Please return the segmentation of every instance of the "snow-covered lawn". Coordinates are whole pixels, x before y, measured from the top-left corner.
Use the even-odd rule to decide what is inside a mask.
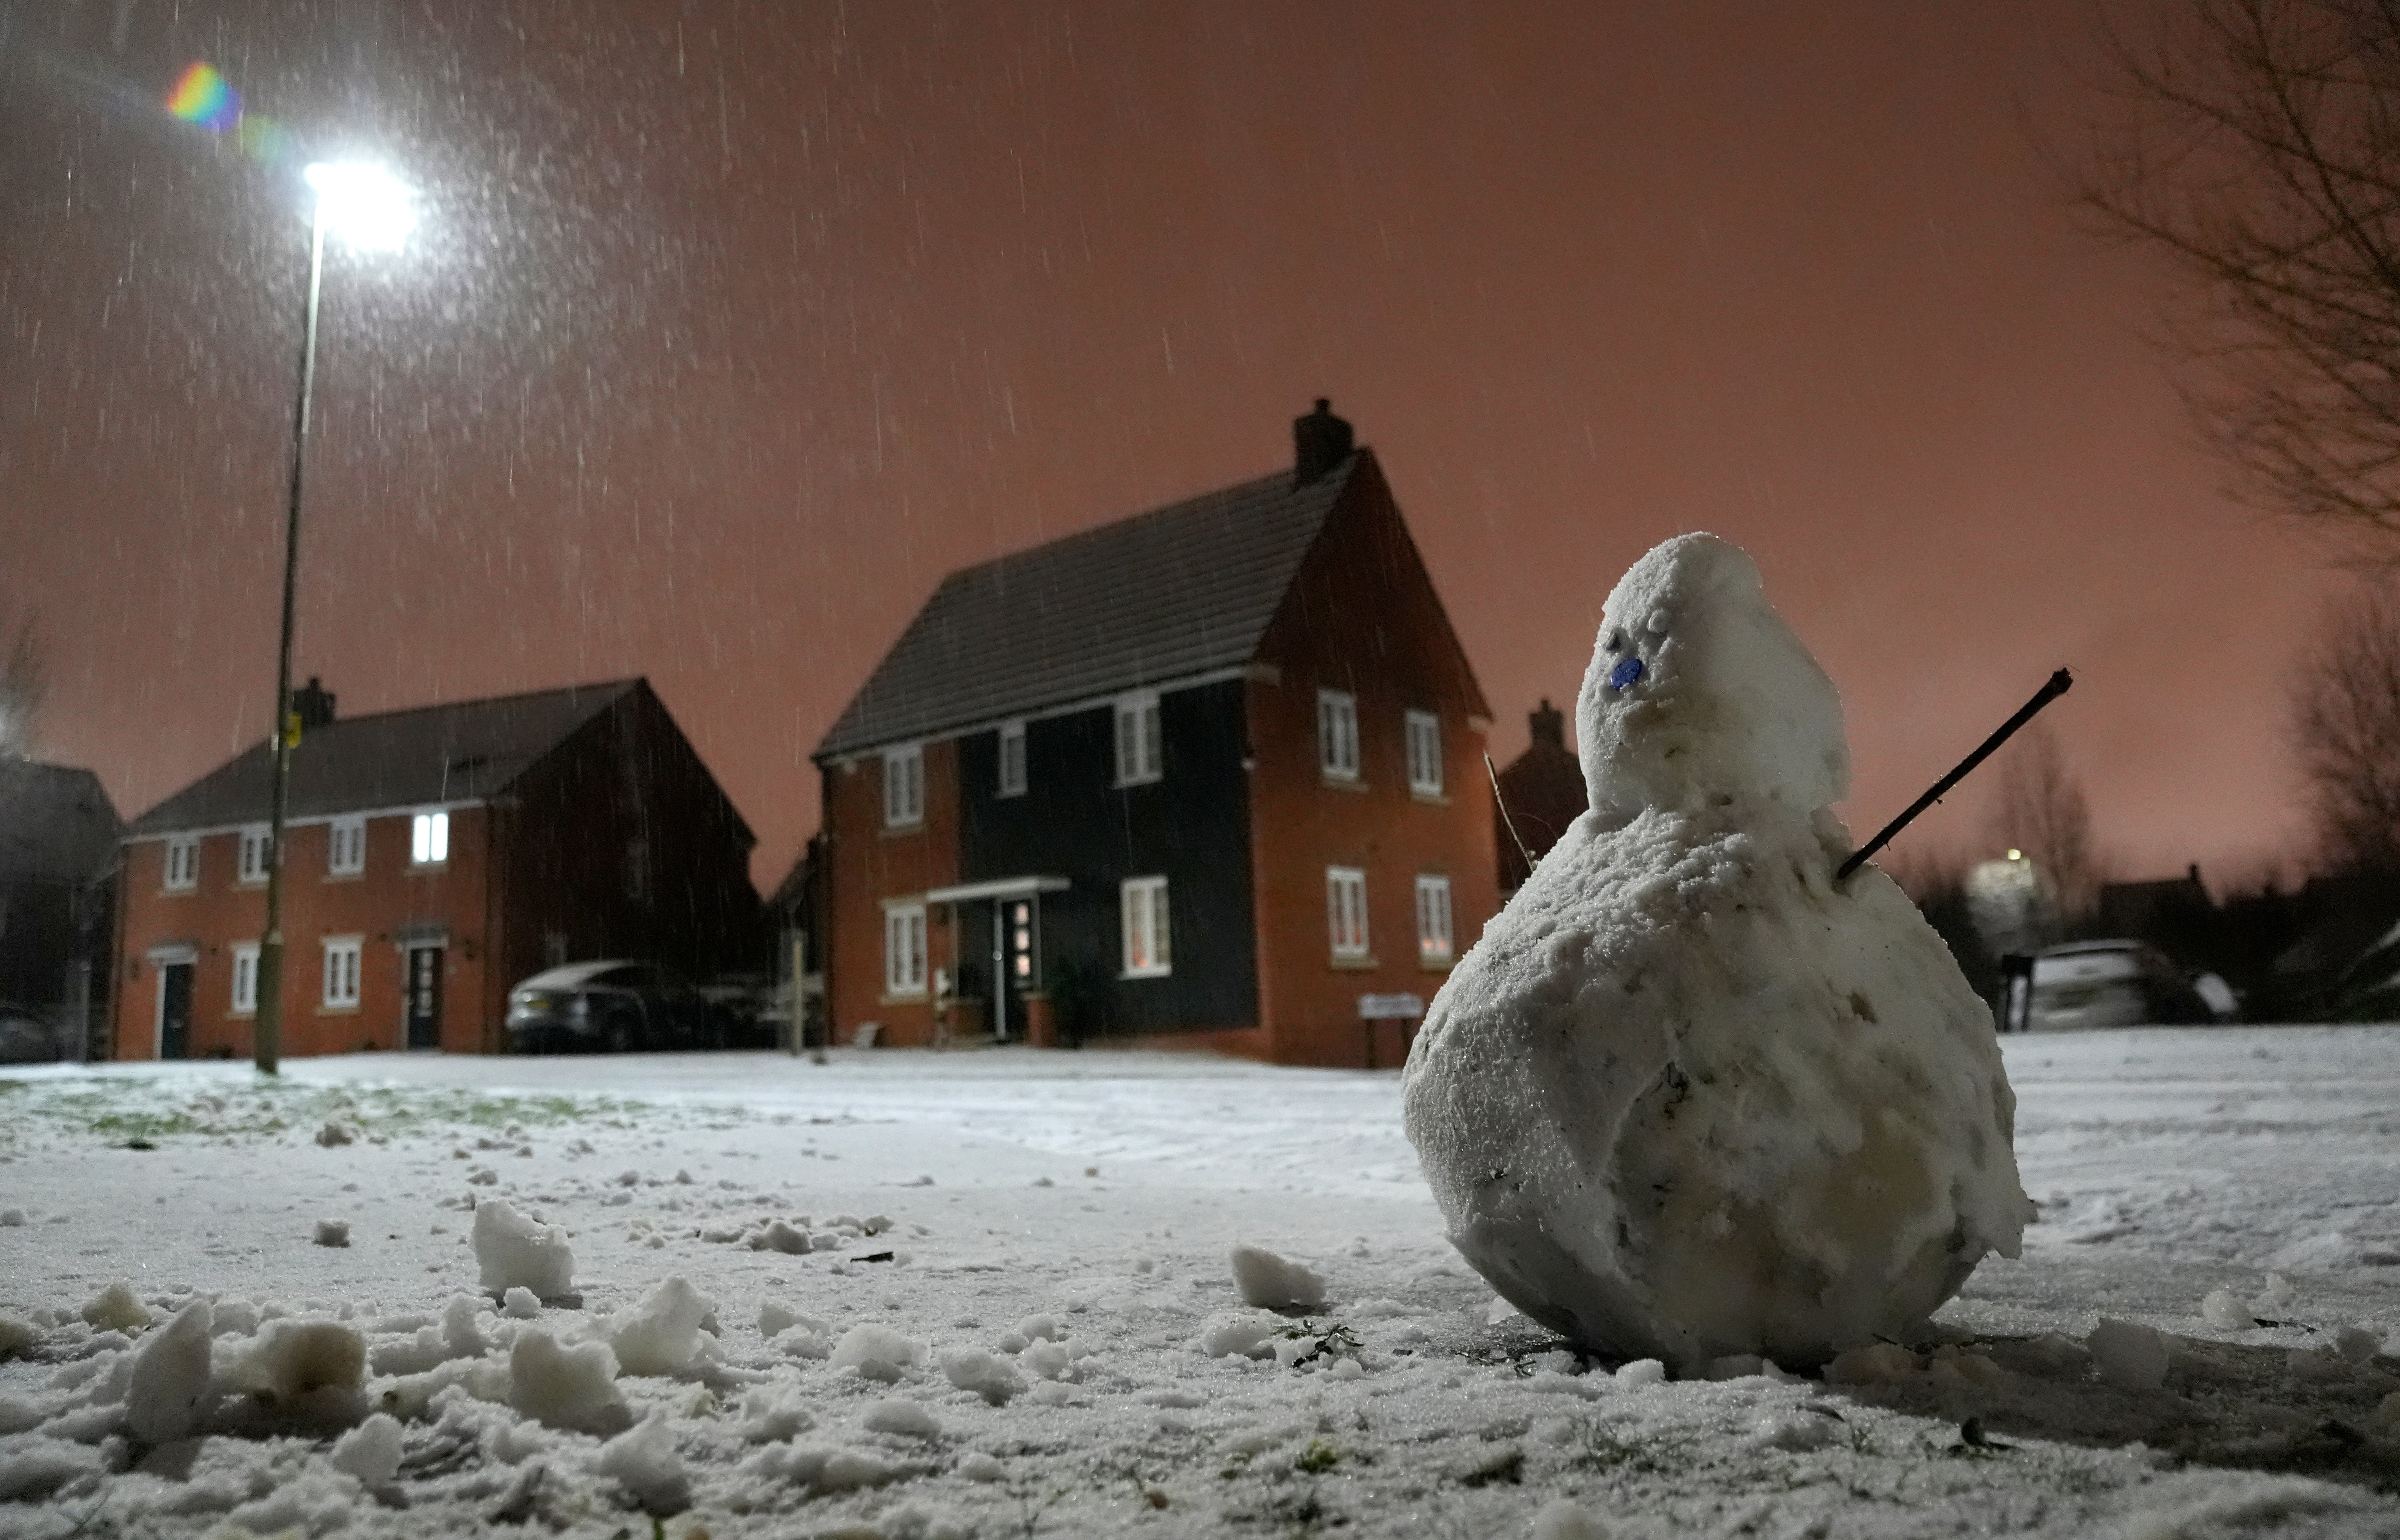
[[[1575,1357],[1503,1305],[1452,1253],[1399,1126],[1398,1078],[1133,1054],[838,1054],[827,1066],[767,1055],[505,1061],[382,1056],[293,1063],[276,1085],[225,1064],[10,1072],[0,1093],[0,1534],[574,1533],[675,1535],[1425,1534],[1430,1536],[2400,1533],[2399,1362],[2381,1355],[2400,1321],[2400,1029],[2131,1031],[2008,1041],[2025,1190],[2045,1206],[2021,1261],[1988,1261],[1940,1320],[1951,1342],[1862,1355],[1834,1383],[1760,1373],[1689,1383]],[[495,1198],[567,1233],[576,1300],[496,1305],[469,1239],[476,1204]],[[1238,1243],[1306,1263],[1326,1280],[1321,1309],[1275,1316],[1243,1305],[1227,1261]],[[166,1323],[205,1299],[213,1337]],[[320,1220],[347,1226],[347,1246],[317,1245]]]

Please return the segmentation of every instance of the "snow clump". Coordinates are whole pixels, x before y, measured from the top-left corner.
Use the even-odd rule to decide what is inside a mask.
[[[360,1330],[338,1321],[280,1319],[266,1321],[225,1372],[220,1388],[249,1394],[280,1413],[324,1423],[355,1424],[364,1415],[365,1342]]]
[[[944,1356],[940,1362],[944,1374],[953,1387],[977,1395],[991,1406],[1002,1406],[1026,1389],[1026,1381],[1004,1357],[983,1350],[967,1350]]]
[[[543,1301],[564,1299],[573,1295],[573,1256],[563,1230],[539,1224],[519,1214],[506,1200],[490,1199],[476,1206],[471,1233],[472,1247],[480,1268],[482,1288],[497,1297],[511,1288],[523,1287]]]
[[[1244,1303],[1254,1307],[1277,1310],[1316,1310],[1325,1304],[1326,1281],[1311,1269],[1253,1246],[1235,1246],[1230,1259],[1233,1276]]]
[[[348,1247],[350,1224],[347,1220],[321,1219],[314,1223],[313,1245],[330,1247]]]
[[[396,1479],[402,1454],[402,1432],[397,1419],[379,1411],[338,1438],[328,1457],[330,1465],[371,1489],[389,1486]]]
[[[1831,808],[1848,794],[1848,758],[1837,690],[1766,599],[1752,558],[1713,536],[1687,534],[1642,557],[1609,595],[1576,713],[1589,805],[1447,979],[1430,1007],[1403,1074],[1406,1123],[1459,1250],[1502,1296],[1570,1340],[1616,1356],[1659,1356],[1688,1371],[1737,1353],[1807,1367],[1876,1338],[1909,1339],[1992,1250],[2014,1257],[2029,1211],[2011,1152],[2014,1105],[1986,1009],[1914,904],[1875,867],[1834,880],[1852,841]]]
[[[717,1361],[720,1356],[716,1342],[702,1329],[714,1313],[714,1304],[679,1275],[667,1277],[635,1306],[610,1319],[610,1341],[621,1373],[642,1376],[678,1376],[691,1374]]]
[[[2171,1357],[2166,1341],[2156,1329],[2122,1320],[2102,1319],[2084,1340],[2102,1381],[2115,1387],[2132,1391],[2155,1390],[2163,1383]]]
[[[607,1342],[589,1341],[563,1349],[549,1332],[529,1328],[514,1342],[510,1357],[509,1404],[517,1411],[550,1426],[595,1434],[615,1434],[631,1424],[631,1415],[615,1383],[619,1365]]]
[[[593,1465],[598,1473],[615,1479],[653,1517],[665,1519],[690,1506],[691,1484],[679,1457],[663,1410],[656,1410],[639,1424],[604,1444]]]
[[[210,1302],[201,1299],[178,1313],[166,1327],[144,1342],[135,1355],[126,1402],[126,1426],[138,1440],[154,1445],[184,1438],[196,1430],[211,1389],[213,1310]]]
[[[852,1327],[833,1348],[830,1363],[833,1370],[854,1369],[860,1378],[889,1383],[895,1383],[924,1361],[924,1346],[890,1329],[870,1323]]]
[[[86,1323],[99,1329],[122,1331],[130,1337],[152,1325],[156,1317],[134,1295],[129,1283],[121,1280],[109,1284],[81,1309],[81,1317]]]

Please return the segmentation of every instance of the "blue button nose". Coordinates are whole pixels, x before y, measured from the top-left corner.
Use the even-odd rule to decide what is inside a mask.
[[[1645,672],[1643,663],[1639,658],[1629,656],[1620,661],[1612,671],[1607,681],[1609,688],[1613,691],[1622,691],[1640,680]]]

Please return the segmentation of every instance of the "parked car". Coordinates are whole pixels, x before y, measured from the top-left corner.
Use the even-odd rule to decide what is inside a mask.
[[[2036,1030],[2068,1030],[2136,1026],[2205,1024],[2230,1016],[2231,994],[2214,974],[2189,975],[2158,948],[2133,939],[2114,939],[2073,943],[2046,949],[2034,959],[2030,1027]]]
[[[583,1050],[615,1052],[672,1050],[719,1045],[726,1034],[719,1015],[700,992],[660,964],[641,961],[606,960],[563,965],[530,976],[511,989],[506,1021],[511,1052],[523,1053]]]
[[[61,1057],[60,1046],[50,1022],[32,1009],[0,1002],[0,1064],[23,1064],[48,1062]]]

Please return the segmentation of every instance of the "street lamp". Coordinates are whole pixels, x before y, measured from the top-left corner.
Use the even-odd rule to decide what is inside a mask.
[[[280,1069],[282,961],[281,892],[291,749],[296,737],[291,718],[291,676],[298,530],[316,351],[324,241],[329,229],[360,251],[396,250],[417,222],[407,189],[381,167],[356,161],[308,165],[303,176],[314,196],[297,399],[295,406],[286,525],[275,713],[272,718],[273,770],[265,932],[260,947],[253,1047],[256,1069],[276,1074]]]

